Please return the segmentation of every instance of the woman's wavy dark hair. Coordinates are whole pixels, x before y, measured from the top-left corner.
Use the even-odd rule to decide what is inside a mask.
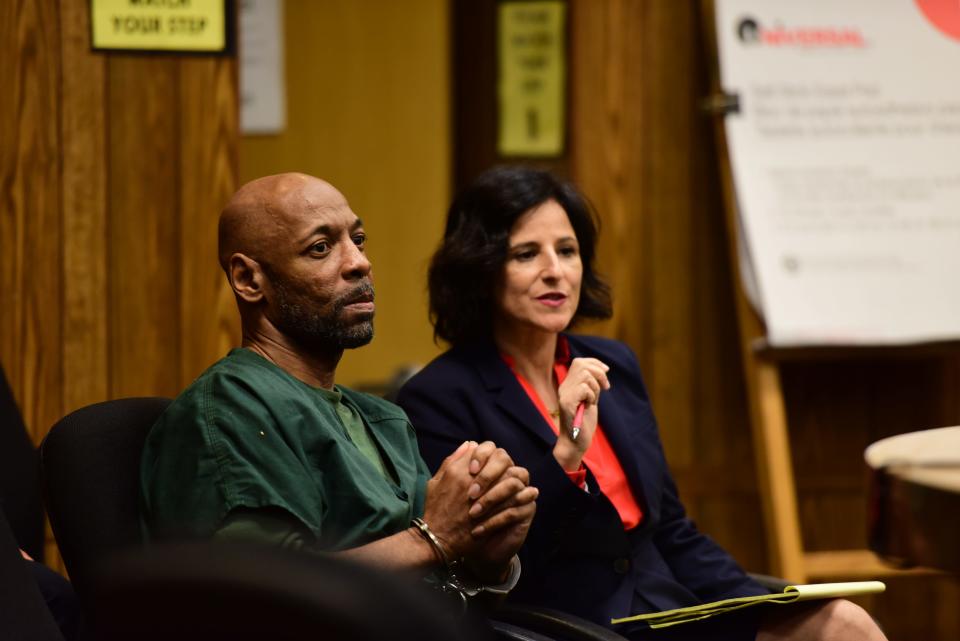
[[[561,180],[546,171],[524,166],[501,166],[486,171],[456,197],[448,212],[443,241],[431,259],[428,277],[431,322],[434,326],[434,336],[456,345],[484,340],[492,335],[495,286],[507,259],[509,233],[517,219],[527,211],[551,199],[556,201],[565,210],[577,237],[583,269],[580,299],[572,323],[584,318],[610,318],[612,311],[610,288],[593,268],[599,222],[592,208],[583,196],[569,183]]]

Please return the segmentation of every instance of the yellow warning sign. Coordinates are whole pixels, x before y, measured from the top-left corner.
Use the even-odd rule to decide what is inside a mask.
[[[226,30],[226,0],[90,0],[93,49],[100,49],[209,52],[224,51],[227,45]]]
[[[498,152],[505,156],[551,156],[561,154],[564,144],[565,56],[565,2],[552,1],[503,2],[499,4],[498,37],[499,76],[498,81],[499,115]]]

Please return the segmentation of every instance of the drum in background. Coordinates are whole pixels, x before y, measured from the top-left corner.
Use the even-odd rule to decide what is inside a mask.
[[[960,425],[904,434],[881,440],[868,447],[864,456],[872,474],[870,504],[870,545],[882,558],[901,566],[919,565],[960,573]]]

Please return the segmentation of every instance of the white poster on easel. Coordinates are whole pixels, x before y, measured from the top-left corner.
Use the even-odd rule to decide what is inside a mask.
[[[738,204],[770,342],[777,346],[814,345],[903,344],[960,338],[960,0],[715,0],[721,82],[724,92],[739,95],[739,111],[726,116],[726,133]]]

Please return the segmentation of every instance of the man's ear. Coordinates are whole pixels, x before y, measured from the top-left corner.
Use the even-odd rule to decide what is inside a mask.
[[[234,253],[229,260],[229,282],[236,295],[247,303],[255,304],[260,302],[264,296],[263,288],[265,280],[265,276],[261,267],[257,261],[241,253]]]

